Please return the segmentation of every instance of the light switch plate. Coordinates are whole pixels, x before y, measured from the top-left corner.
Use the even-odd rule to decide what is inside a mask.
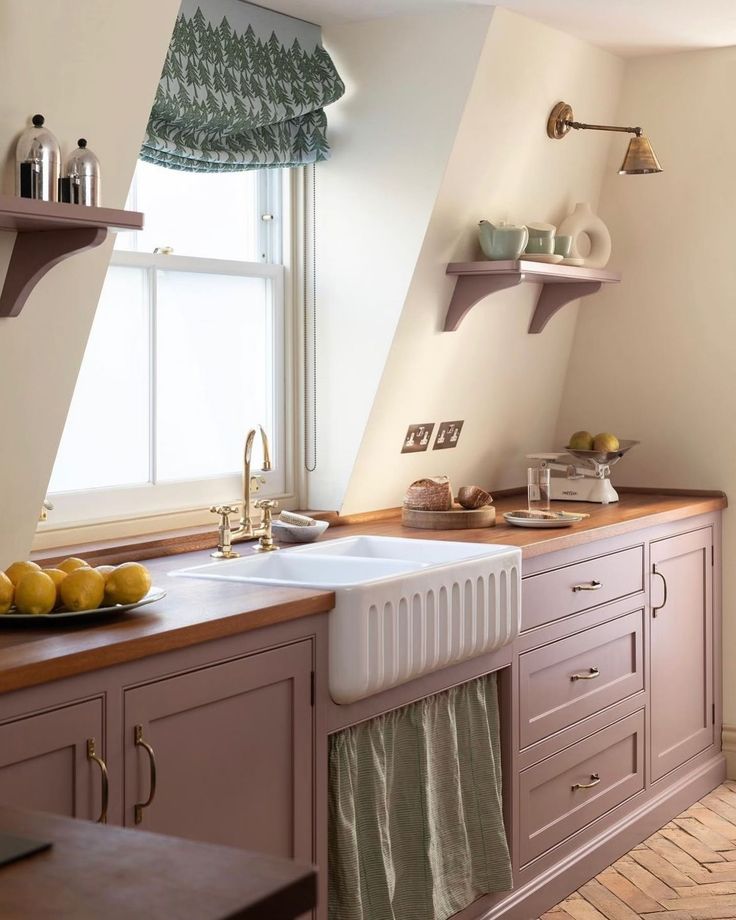
[[[433,446],[433,450],[451,449],[457,446],[464,421],[462,420],[442,422],[439,425],[436,438]]]
[[[407,453],[422,452],[428,449],[435,423],[423,423],[409,426],[402,448],[401,453]]]

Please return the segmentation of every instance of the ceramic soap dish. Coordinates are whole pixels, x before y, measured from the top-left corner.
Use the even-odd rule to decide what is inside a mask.
[[[302,515],[298,515],[290,512],[283,512],[279,519],[272,522],[272,530],[274,538],[281,543],[310,543],[316,541],[328,528],[330,524],[326,521],[319,521]]]

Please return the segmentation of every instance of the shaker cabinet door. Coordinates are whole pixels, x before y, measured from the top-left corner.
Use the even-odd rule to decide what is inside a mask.
[[[0,804],[86,819],[96,819],[101,815],[103,789],[101,767],[88,757],[88,740],[93,742],[95,755],[104,757],[102,699],[93,699],[56,709],[0,723]]]
[[[712,744],[714,736],[713,713],[713,592],[712,533],[710,527],[654,542],[650,549],[651,658],[651,779],[658,779]]]
[[[312,860],[313,711],[311,701],[312,642],[304,641],[168,678],[125,691],[125,823],[142,829],[308,861]]]

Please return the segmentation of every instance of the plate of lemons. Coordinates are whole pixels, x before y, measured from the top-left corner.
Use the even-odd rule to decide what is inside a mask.
[[[70,557],[54,567],[44,568],[31,561],[15,561],[4,572],[0,572],[0,625],[23,622],[41,623],[51,620],[74,620],[107,614],[121,613],[162,599],[167,592],[151,585],[151,575],[141,563],[129,562],[117,566],[105,565],[94,567],[79,557]]]

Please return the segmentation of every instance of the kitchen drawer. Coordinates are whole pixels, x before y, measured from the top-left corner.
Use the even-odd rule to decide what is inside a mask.
[[[520,655],[519,680],[520,744],[522,748],[571,725],[643,689],[644,607],[624,615]]]
[[[520,854],[522,866],[644,789],[644,711],[640,710],[521,772],[519,785],[520,807]]]
[[[636,546],[630,548],[527,577],[522,580],[522,630],[526,630],[567,616],[644,590],[644,546]]]

